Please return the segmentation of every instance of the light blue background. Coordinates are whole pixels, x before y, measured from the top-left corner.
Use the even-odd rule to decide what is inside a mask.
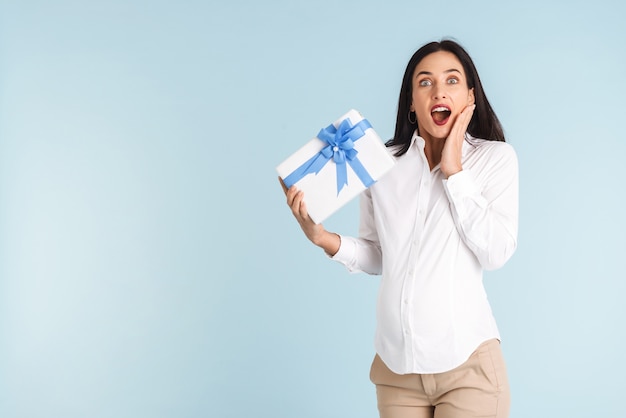
[[[375,394],[368,376],[371,361],[377,276],[350,275],[306,241],[287,209],[273,168],[328,123],[352,107],[361,111],[385,139],[391,137],[401,77],[408,58],[423,43],[449,35],[460,41],[474,57],[486,90],[520,159],[521,191],[519,250],[504,268],[486,275],[486,286],[501,330],[513,394],[512,417],[625,417],[622,391],[626,352],[624,179],[626,78],[624,6],[619,0],[545,2],[299,1],[55,1],[1,1],[0,6],[0,417],[376,417]],[[326,222],[327,229],[355,234],[359,209],[354,201]]]

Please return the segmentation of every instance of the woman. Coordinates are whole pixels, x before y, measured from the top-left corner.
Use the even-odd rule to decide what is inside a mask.
[[[502,128],[484,93],[476,68],[466,51],[452,40],[426,44],[408,62],[401,87],[394,138],[386,144],[397,158],[395,167],[362,195],[359,238],[349,237],[326,231],[323,226],[314,224],[308,216],[302,193],[295,186],[286,191],[287,202],[308,239],[350,270],[382,275],[377,305],[376,355],[369,375],[377,390],[378,406],[382,418],[415,417],[507,417],[509,409],[509,388],[500,346],[500,336],[483,287],[482,271],[501,267],[516,249],[518,214],[518,171],[516,153],[505,141]]]

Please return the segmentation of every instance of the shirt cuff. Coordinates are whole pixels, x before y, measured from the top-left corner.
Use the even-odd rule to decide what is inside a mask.
[[[326,254],[329,258],[340,263],[344,265],[348,265],[355,258],[356,250],[356,243],[354,238],[345,236],[338,234],[340,238],[340,246],[337,252],[332,256]]]
[[[444,179],[443,182],[445,190],[451,201],[455,202],[459,202],[469,197],[481,206],[485,206],[486,202],[482,196],[478,187],[471,174],[468,170],[463,170],[447,178],[449,179]]]

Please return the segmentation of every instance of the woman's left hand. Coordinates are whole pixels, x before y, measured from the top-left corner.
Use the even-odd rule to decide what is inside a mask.
[[[468,106],[458,115],[447,139],[446,139],[442,153],[440,168],[446,179],[450,176],[459,172],[462,170],[462,147],[466,132],[472,117],[475,108],[475,104]]]

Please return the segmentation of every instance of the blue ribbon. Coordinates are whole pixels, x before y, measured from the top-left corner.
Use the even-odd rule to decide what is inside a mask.
[[[317,137],[328,144],[315,155],[300,166],[289,175],[282,180],[288,188],[299,181],[305,176],[312,173],[317,175],[326,164],[332,158],[336,164],[337,176],[337,196],[344,186],[348,184],[346,163],[350,165],[357,176],[366,187],[370,186],[375,182],[357,157],[358,151],[354,149],[354,142],[365,135],[365,130],[371,128],[371,125],[365,118],[353,126],[348,118],[341,122],[337,129],[332,124],[320,131]]]

